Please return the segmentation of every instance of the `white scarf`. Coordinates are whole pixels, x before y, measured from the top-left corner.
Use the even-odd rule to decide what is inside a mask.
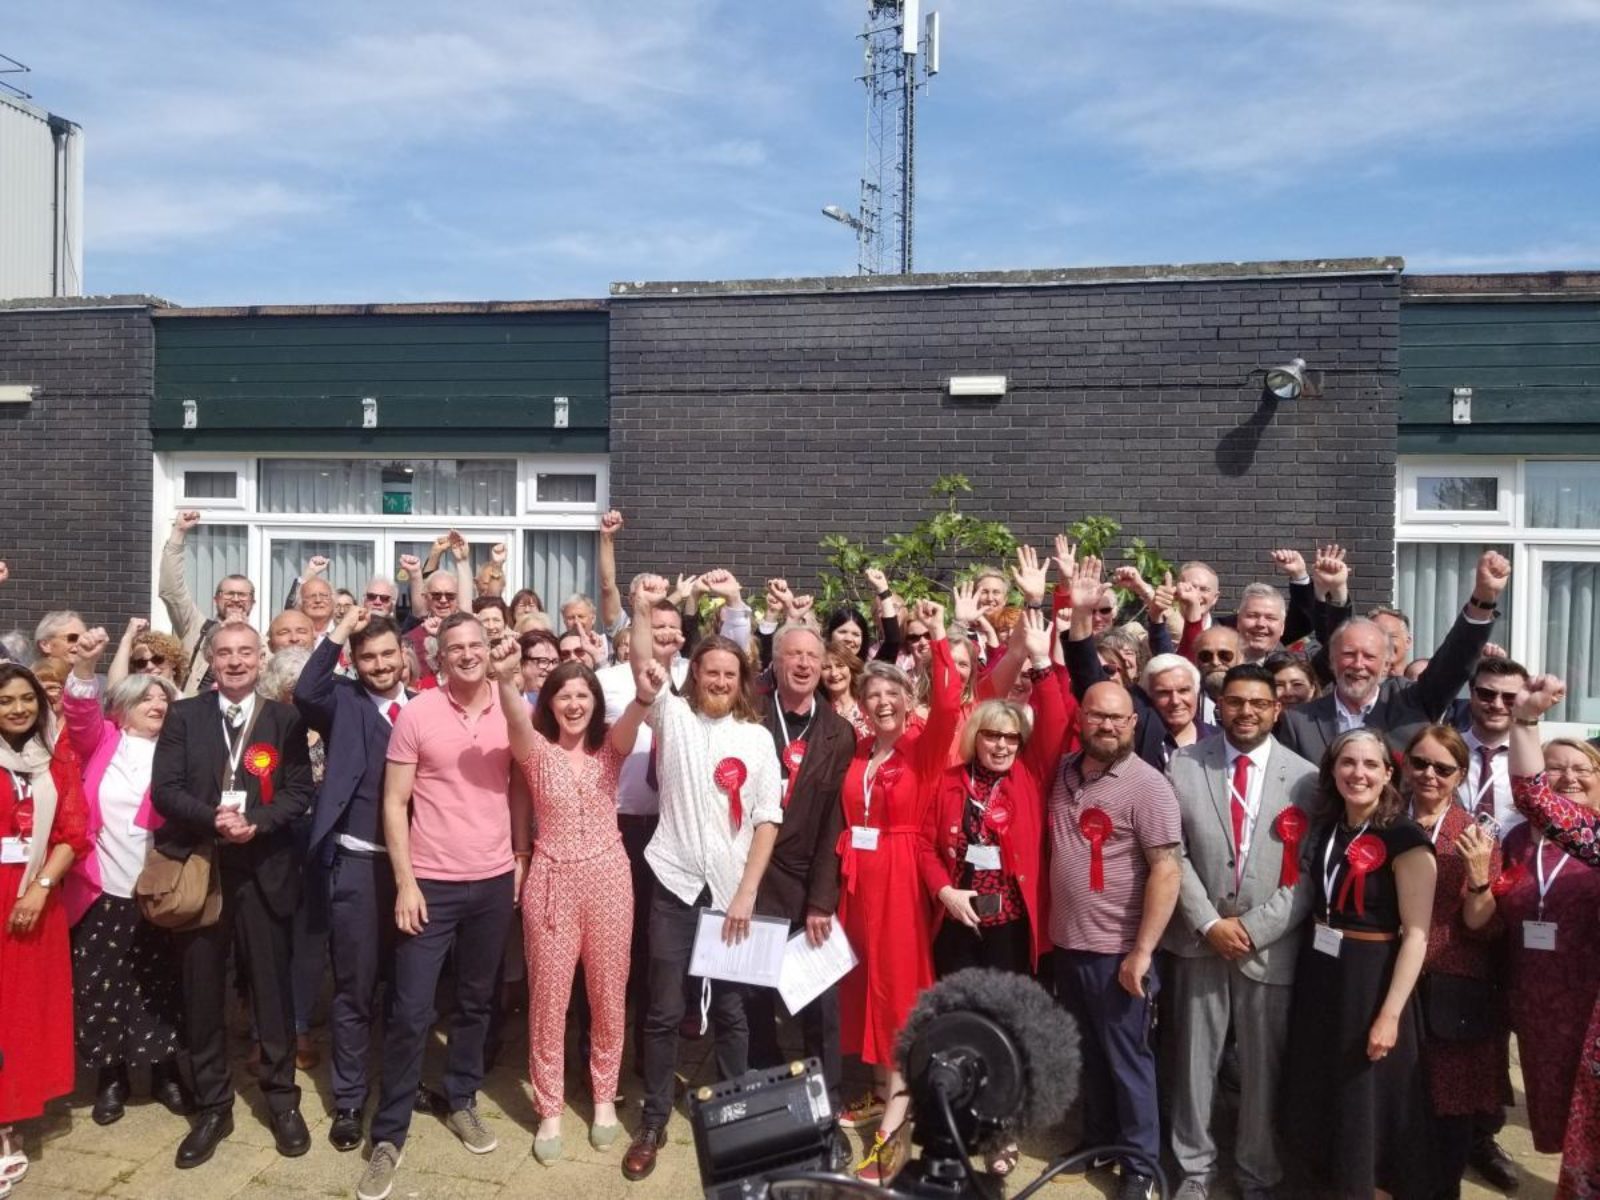
[[[21,751],[13,750],[9,742],[0,737],[0,767],[18,775],[29,775],[34,817],[33,831],[29,855],[17,893],[18,899],[24,894],[41,869],[49,848],[49,837],[57,807],[57,791],[51,771],[52,752],[42,733],[35,733],[24,745]]]

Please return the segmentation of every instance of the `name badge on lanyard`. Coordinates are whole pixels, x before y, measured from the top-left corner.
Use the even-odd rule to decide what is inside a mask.
[[[1343,933],[1325,924],[1317,923],[1314,927],[1313,947],[1316,951],[1338,959],[1342,947]]]
[[[1559,860],[1547,876],[1544,856],[1545,842],[1541,837],[1535,848],[1535,870],[1538,892],[1537,919],[1523,921],[1523,943],[1525,950],[1556,951],[1558,923],[1543,920],[1546,896],[1570,858],[1566,852],[1562,852]]]
[[[874,827],[866,826],[852,826],[851,831],[851,848],[861,851],[876,851],[878,846],[880,830]]]
[[[7,865],[20,865],[28,862],[31,849],[31,839],[13,836],[0,839],[0,864]]]
[[[1001,848],[997,845],[987,845],[969,842],[966,849],[965,862],[973,866],[975,870],[998,871],[1002,869]]]

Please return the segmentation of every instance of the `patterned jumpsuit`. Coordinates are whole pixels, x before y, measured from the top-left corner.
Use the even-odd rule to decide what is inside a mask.
[[[622,759],[607,742],[587,757],[576,777],[569,754],[537,734],[533,751],[521,764],[532,799],[537,835],[521,898],[525,952],[530,981],[529,1020],[530,1073],[536,1110],[543,1119],[563,1112],[564,1032],[576,964],[583,963],[592,1020],[590,1067],[593,1096],[606,1099],[616,1096],[625,1028],[625,1000],[633,908],[631,876],[616,817],[616,796]]]

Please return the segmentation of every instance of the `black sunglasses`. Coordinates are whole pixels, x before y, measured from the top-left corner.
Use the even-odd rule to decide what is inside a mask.
[[[1407,761],[1412,771],[1419,774],[1430,772],[1440,778],[1444,778],[1456,773],[1459,769],[1455,763],[1443,763],[1414,755],[1409,755]]]
[[[164,655],[152,654],[147,657],[129,658],[129,668],[137,672],[152,666],[160,667],[166,664],[167,660]]]

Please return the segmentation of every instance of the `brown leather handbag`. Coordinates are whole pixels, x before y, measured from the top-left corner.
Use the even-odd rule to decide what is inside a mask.
[[[215,924],[221,916],[222,899],[213,861],[213,845],[203,841],[186,859],[176,859],[152,846],[134,888],[134,899],[143,918],[155,926],[175,931],[198,929]]]

